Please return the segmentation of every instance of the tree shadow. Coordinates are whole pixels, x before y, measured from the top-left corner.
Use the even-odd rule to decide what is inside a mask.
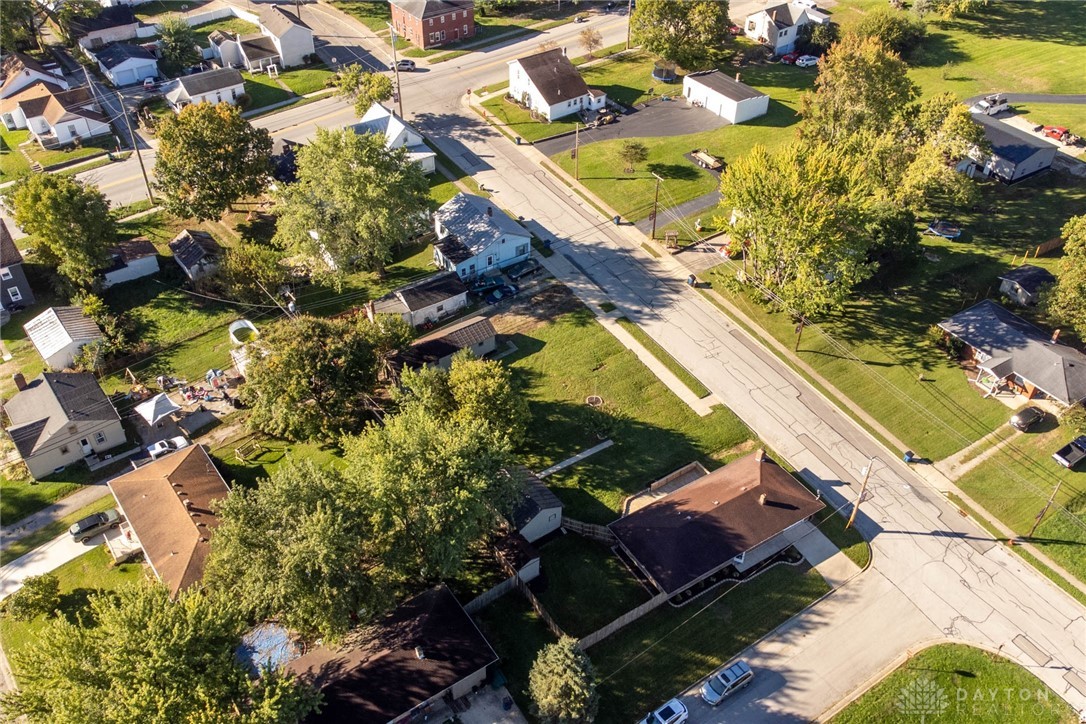
[[[962,15],[950,20],[935,20],[934,25],[938,28],[992,39],[1037,40],[1042,38],[1047,42],[1059,45],[1072,46],[1086,45],[1086,33],[1081,32],[1086,25],[1086,8],[1080,3],[995,3],[986,6],[975,13]]]
[[[698,167],[688,164],[649,163],[647,169],[652,173],[669,180],[680,180],[691,181],[699,179],[701,175]]]
[[[917,67],[935,67],[969,61],[969,56],[960,50],[958,40],[945,33],[935,32],[930,32],[925,37],[922,44],[911,53],[907,59],[910,66]],[[946,77],[944,79],[950,81],[970,80],[968,78]]]

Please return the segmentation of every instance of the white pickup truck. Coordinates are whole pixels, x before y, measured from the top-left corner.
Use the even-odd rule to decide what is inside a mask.
[[[990,116],[994,116],[1010,109],[1006,96],[1001,94],[995,94],[987,96],[975,104],[971,109],[973,113],[978,113]]]

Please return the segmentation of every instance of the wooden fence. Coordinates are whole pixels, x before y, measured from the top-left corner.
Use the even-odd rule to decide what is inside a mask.
[[[696,477],[704,477],[710,473],[700,462],[696,461],[686,465],[679,469],[672,472],[649,485],[649,491],[655,491],[677,480],[694,472],[701,473]]]
[[[520,591],[528,600],[532,607],[556,637],[561,638],[566,635],[546,610],[542,604],[526,584],[517,577],[515,579],[517,587]]]
[[[562,527],[569,531],[588,538],[610,545],[616,545],[618,541],[612,532],[607,527],[595,524],[587,523],[566,517],[562,518]]]
[[[627,625],[635,621],[660,606],[668,600],[668,595],[664,593],[659,593],[648,601],[642,604],[620,616],[605,626],[579,640],[579,647],[583,650],[601,641]]]

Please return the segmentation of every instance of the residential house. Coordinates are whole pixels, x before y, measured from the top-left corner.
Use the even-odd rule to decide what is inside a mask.
[[[683,78],[683,95],[692,106],[700,106],[734,124],[741,123],[766,114],[768,110],[769,96],[741,82],[738,74],[733,78],[717,70],[707,72],[691,73]]]
[[[37,83],[47,83],[59,90],[67,90],[70,86],[63,77],[63,70],[55,63],[43,63],[21,52],[11,52],[4,56],[0,69],[0,99],[9,98],[30,85]],[[9,129],[13,127],[8,125]]]
[[[433,275],[421,281],[404,286],[370,304],[368,314],[397,314],[413,326],[432,323],[455,313],[467,305],[468,289],[455,273],[449,272]]]
[[[100,272],[103,277],[103,288],[108,288],[116,284],[134,280],[158,273],[159,269],[156,247],[148,240],[143,237],[118,244],[110,250],[111,264]]]
[[[119,415],[91,373],[55,373],[45,372],[28,384],[20,373],[13,376],[18,392],[3,406],[11,425],[7,429],[17,450],[35,479],[42,479],[64,467],[110,450],[127,442]]]
[[[240,72],[232,68],[221,68],[179,77],[170,86],[165,92],[165,97],[171,108],[178,112],[187,105],[207,102],[213,105],[223,102],[234,105],[238,97],[245,93],[244,80]]]
[[[222,252],[221,247],[209,233],[198,230],[187,229],[182,231],[168,244],[176,262],[191,281],[214,274],[218,269]]]
[[[104,8],[94,17],[86,17],[74,18],[70,24],[72,38],[84,49],[93,50],[100,48],[106,44],[130,40],[137,37],[140,24],[133,11],[128,5],[118,4]]]
[[[501,269],[529,258],[531,253],[531,234],[516,221],[494,206],[492,202],[477,195],[459,193],[435,212],[434,221],[437,240],[434,246],[434,262],[440,268],[455,272],[463,279],[470,279],[490,271]]]
[[[0,219],[0,305],[6,308],[13,305],[31,306],[35,299],[22,267],[23,258],[10,233],[5,220]]]
[[[49,308],[25,324],[23,329],[48,367],[57,370],[73,366],[75,358],[83,346],[89,343],[104,339],[102,332],[94,321],[84,314],[81,307],[73,306]]]
[[[1044,287],[1052,284],[1057,281],[1056,277],[1045,269],[1029,264],[1024,264],[1000,276],[1000,291],[1021,306],[1028,306],[1037,304],[1040,294]]]
[[[417,47],[426,49],[473,38],[476,34],[474,8],[474,0],[390,0],[391,22],[398,36],[405,38]]]
[[[279,52],[273,40],[265,35],[258,33],[242,36],[217,30],[208,35],[213,57],[224,67],[243,67],[252,72],[260,72],[272,65],[281,66]]]
[[[1058,151],[1057,147],[1009,124],[982,114],[972,114],[973,120],[980,124],[991,149],[991,155],[985,158],[975,151],[971,158],[958,166],[959,170],[967,170],[972,176],[972,169],[977,168],[986,175],[995,177],[1005,183],[1012,183],[1042,172],[1051,167]]]
[[[287,68],[305,64],[305,58],[315,52],[312,30],[299,17],[295,12],[274,4],[259,11],[259,24],[263,35],[271,40],[279,57],[278,66]]]
[[[484,683],[488,668],[499,659],[484,636],[448,588],[443,584],[405,601],[384,618],[365,630],[360,638],[339,648],[315,645],[304,655],[288,664],[287,671],[320,690],[324,700],[320,712],[307,717],[307,722],[351,722],[355,724],[387,724],[391,722],[423,721],[431,709],[465,696]]]
[[[816,10],[797,3],[787,3],[769,7],[747,16],[744,27],[745,36],[766,46],[776,55],[789,53],[795,49],[799,28],[808,24],[825,24],[829,22],[828,16]]]
[[[525,480],[526,486],[523,498],[514,510],[512,521],[516,529],[528,543],[532,543],[559,530],[562,524],[563,505],[559,498],[534,474],[521,466],[517,471]]]
[[[193,445],[148,463],[109,481],[108,485],[124,518],[123,534],[142,547],[145,558],[160,581],[168,587],[171,597],[201,581],[214,532],[219,522],[214,505],[229,495],[230,490],[207,452],[199,445]]]
[[[658,590],[672,596],[726,569],[733,575],[741,574],[786,549],[806,531],[805,522],[825,507],[824,503],[760,450],[736,460],[684,486],[609,524],[622,549]]]
[[[387,149],[405,148],[408,160],[419,165],[426,174],[434,173],[436,166],[436,154],[424,142],[422,135],[398,116],[380,103],[374,103],[363,116],[360,121],[349,127],[357,134],[383,135]]]
[[[1005,388],[1030,398],[1045,397],[1067,407],[1086,400],[1086,355],[1074,348],[1058,343],[1059,330],[1050,335],[991,300],[987,299],[939,323],[939,327],[965,345],[964,356],[972,360],[978,371],[973,382],[992,395]]]
[[[157,78],[159,74],[156,58],[150,51],[141,46],[124,43],[114,43],[93,51],[93,56],[102,72],[114,86],[119,87],[141,83],[150,78]]]
[[[416,340],[399,357],[403,365],[413,369],[429,366],[449,369],[454,355],[463,350],[469,350],[476,356],[481,358],[495,351],[497,347],[497,332],[487,317],[475,316],[460,321]]]
[[[554,48],[508,62],[509,70],[509,95],[518,102],[541,115],[550,121],[583,111],[595,111],[606,107],[606,94],[601,91],[589,89],[577,69],[566,56],[564,49]]]
[[[100,106],[92,90],[88,87],[80,87],[64,90],[47,82],[37,82],[0,101],[0,110],[5,124],[9,129],[26,128],[37,142],[46,148],[70,145],[88,139],[112,134],[113,130],[107,116],[101,112]]]

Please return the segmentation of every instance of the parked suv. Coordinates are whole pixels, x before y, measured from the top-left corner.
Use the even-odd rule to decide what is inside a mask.
[[[164,440],[154,443],[146,448],[148,453],[153,460],[170,453],[187,447],[191,444],[187,439],[182,436],[177,436],[168,440]]]
[[[685,705],[677,699],[672,699],[664,705],[656,710],[648,714],[639,724],[681,724],[689,719],[689,713]]]
[[[540,263],[535,258],[530,258],[509,267],[506,271],[507,276],[514,281],[518,281],[525,277],[533,275],[538,272],[542,268]]]
[[[74,539],[84,543],[105,530],[119,527],[120,521],[120,515],[116,509],[110,509],[104,512],[96,513],[85,518],[72,525],[69,529],[69,533]]]
[[[739,661],[729,666],[721,669],[713,673],[702,687],[701,696],[706,703],[715,706],[732,694],[748,685],[753,680],[753,673],[749,665],[743,661]]]

